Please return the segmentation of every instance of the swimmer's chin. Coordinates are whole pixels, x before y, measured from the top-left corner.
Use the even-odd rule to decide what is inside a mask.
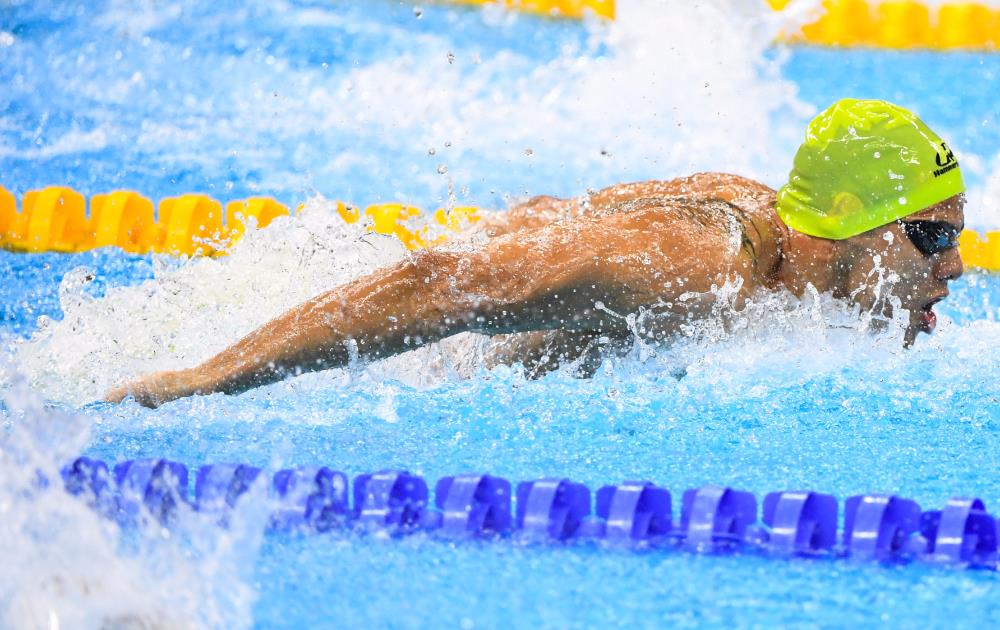
[[[911,320],[904,335],[904,347],[909,348],[914,344],[921,333],[931,335],[936,327],[936,318],[933,323],[928,324],[921,316],[917,316],[916,321]]]

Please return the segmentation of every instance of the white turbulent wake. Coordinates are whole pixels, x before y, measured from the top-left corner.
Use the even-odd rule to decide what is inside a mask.
[[[80,404],[97,399],[110,386],[143,372],[190,367],[203,361],[286,310],[322,292],[403,257],[407,250],[397,239],[366,232],[359,224],[347,225],[337,215],[335,205],[317,198],[310,201],[295,219],[280,219],[267,229],[253,231],[223,259],[199,258],[176,269],[160,266],[154,279],[135,286],[113,289],[100,299],[94,299],[85,293],[86,270],[78,270],[65,276],[59,294],[64,320],[45,324],[15,352],[19,369],[29,376],[32,385],[51,399]]]
[[[0,405],[0,417],[7,426],[0,436],[0,555],[4,560],[0,573],[0,626],[7,628],[144,628],[250,627],[255,591],[244,581],[262,538],[263,522],[252,516],[227,531],[187,510],[178,526],[168,534],[153,520],[137,528],[128,551],[123,550],[121,531],[116,524],[99,516],[81,500],[63,492],[58,467],[74,458],[90,442],[87,418],[46,408],[39,397],[16,377]],[[39,485],[40,475],[51,482]]]

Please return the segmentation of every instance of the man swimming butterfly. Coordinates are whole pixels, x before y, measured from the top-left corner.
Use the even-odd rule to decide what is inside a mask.
[[[757,291],[787,291],[802,297],[810,287],[888,319],[897,306],[910,313],[904,343],[911,344],[920,331],[931,333],[937,321],[933,306],[948,295],[948,283],[963,274],[956,241],[964,226],[964,183],[954,155],[943,141],[910,111],[882,101],[842,99],[810,122],[787,183],[778,191],[736,175],[702,174],[680,179],[617,185],[573,200],[539,197],[483,221],[489,241],[467,253],[435,247],[329,291],[295,307],[195,368],[146,375],[109,391],[104,400],[116,402],[130,395],[143,405],[156,406],[180,397],[216,392],[237,393],[302,372],[345,366],[354,356],[368,361],[392,356],[468,330],[492,336],[515,334],[505,360],[529,363],[543,346],[546,352],[571,361],[613,339],[627,339],[631,333],[623,313],[655,312],[653,337],[665,340],[680,332],[682,325],[711,315],[714,301],[690,297],[713,294],[725,285],[735,288],[734,309],[741,310]],[[879,271],[896,274],[896,306],[881,294],[875,280]]]

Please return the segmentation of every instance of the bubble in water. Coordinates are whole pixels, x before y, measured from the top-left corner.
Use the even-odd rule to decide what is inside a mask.
[[[423,9],[419,6],[415,6],[413,9],[414,17],[415,15],[416,19],[421,19],[423,14]]]
[[[437,172],[442,175],[447,173],[448,169],[446,165],[444,164],[440,164],[437,168]]]
[[[450,50],[447,54],[447,59],[449,64],[453,63],[455,59],[455,56]]]

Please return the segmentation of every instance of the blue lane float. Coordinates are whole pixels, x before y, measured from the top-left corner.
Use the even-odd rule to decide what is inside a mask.
[[[672,534],[671,497],[669,490],[660,488],[649,482],[627,482],[614,486],[605,486],[599,489],[596,496],[596,526],[591,528],[591,536],[621,543],[654,543]]]
[[[195,496],[196,506],[199,512],[216,514],[221,521],[225,522],[236,503],[253,485],[263,472],[260,468],[239,464],[218,464],[202,466],[196,475]]]
[[[567,540],[576,536],[582,522],[590,514],[590,491],[585,485],[573,482],[567,479],[544,479],[517,484],[517,508],[516,527],[525,539],[540,541],[552,540],[557,541]]]
[[[503,535],[511,529],[511,486],[508,480],[487,475],[472,475],[445,476],[438,481],[435,490],[435,503],[438,511],[428,511],[428,516],[423,520],[428,528],[441,528],[444,533],[453,536]]]
[[[348,480],[345,474],[325,467],[310,467],[308,468],[281,470],[274,475],[272,482],[272,494],[277,500],[278,507],[272,515],[271,524],[274,529],[290,530],[311,529],[321,532],[333,529],[348,518]]]
[[[838,507],[836,499],[830,495],[813,492],[788,492],[770,492],[765,498],[763,506],[763,522],[769,530],[767,545],[774,552],[791,555],[812,555],[830,552],[836,543]]]
[[[510,481],[491,475],[469,474],[444,477],[435,484],[433,504],[424,478],[405,471],[384,471],[356,476],[351,484],[346,474],[323,466],[281,470],[269,476],[260,468],[242,464],[203,465],[195,475],[194,498],[189,497],[188,470],[183,464],[163,459],[128,460],[110,468],[100,460],[80,457],[60,471],[66,491],[91,505],[97,512],[129,527],[145,520],[169,525],[183,508],[208,515],[225,527],[243,497],[253,494],[269,501],[271,530],[320,533],[340,528],[404,535],[423,530],[450,538],[516,538],[537,544],[592,541],[619,546],[684,549],[702,553],[750,552],[779,556],[827,556],[891,562],[919,561],[962,567],[997,569],[1000,523],[978,498],[953,498],[940,510],[923,511],[915,501],[894,495],[876,494],[851,496],[844,503],[844,525],[838,536],[839,503],[832,495],[809,491],[779,491],[765,495],[760,513],[753,493],[712,485],[686,490],[682,496],[679,521],[673,522],[671,492],[648,481],[631,481],[601,487],[594,495],[586,485],[559,477],[517,483],[514,493]]]
[[[183,464],[161,459],[127,460],[114,467],[114,478],[118,491],[118,513],[124,521],[137,521],[145,511],[161,523],[167,523],[176,513],[178,505],[185,500],[188,484],[188,470]]]

